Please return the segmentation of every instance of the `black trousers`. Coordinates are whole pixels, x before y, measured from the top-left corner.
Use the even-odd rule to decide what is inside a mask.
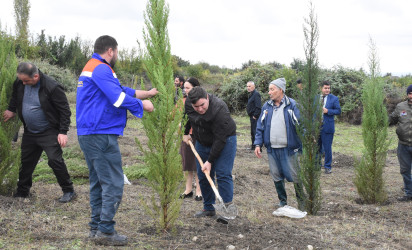
[[[73,192],[73,184],[62,156],[62,150],[57,139],[57,134],[52,134],[45,132],[46,133],[36,134],[24,133],[23,135],[21,147],[21,166],[19,172],[18,191],[19,193],[28,194],[32,185],[32,175],[43,151],[45,151],[48,158],[48,164],[52,169],[63,192]]]
[[[255,141],[255,137],[257,124],[257,119],[253,119],[253,115],[252,117],[250,117],[251,130],[251,134],[252,146],[254,142]]]

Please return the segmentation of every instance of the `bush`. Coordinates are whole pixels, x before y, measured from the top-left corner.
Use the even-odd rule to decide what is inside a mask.
[[[342,114],[340,116],[340,120],[359,125],[361,122],[362,106],[361,99],[362,89],[362,85],[366,77],[365,73],[362,69],[358,70],[351,69],[345,68],[341,66],[336,66],[331,70],[324,70],[321,74],[320,81],[327,80],[331,82],[331,92],[339,98],[340,104],[342,110]]]
[[[246,85],[248,81],[254,81],[256,88],[260,93],[262,98],[262,103],[268,100],[269,96],[267,92],[269,83],[276,78],[285,77],[287,84],[286,94],[289,95],[292,93],[292,86],[298,77],[294,70],[288,67],[284,66],[280,68],[277,65],[275,68],[274,63],[262,65],[259,63],[251,62],[243,67],[246,69],[236,74],[221,86],[217,93],[227,104],[230,110],[237,111],[241,111],[245,110],[248,98],[248,93],[246,89]]]
[[[16,148],[16,146],[12,144],[12,139],[17,131],[19,130],[20,124],[19,120],[16,115],[15,117],[7,122],[0,121],[0,193],[4,194],[9,193],[15,188],[18,177],[18,175],[20,164],[20,150]],[[7,109],[9,101],[11,97],[12,89],[15,78],[17,65],[17,61],[12,43],[0,30],[0,115]]]
[[[78,77],[70,70],[66,68],[61,68],[57,66],[53,65],[52,65],[46,61],[44,61],[36,59],[33,62],[43,73],[51,77],[61,84],[64,88],[66,92],[71,92],[76,90]]]

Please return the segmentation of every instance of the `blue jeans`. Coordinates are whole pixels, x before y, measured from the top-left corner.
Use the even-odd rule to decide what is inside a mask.
[[[287,147],[283,148],[271,148],[271,152],[268,152],[268,157],[270,173],[272,177],[275,182],[282,181],[285,179],[290,182],[299,183],[298,172],[299,167],[298,162],[298,154],[289,155]]]
[[[219,157],[215,161],[212,165],[210,173],[211,178],[214,182],[214,176],[216,175],[219,193],[225,203],[231,202],[233,199],[233,186],[232,171],[237,148],[237,139],[236,135],[227,137],[225,146],[221,152]],[[204,173],[202,172],[201,167],[198,161],[196,161],[197,167],[197,171],[198,177],[203,199],[204,210],[214,210],[213,204],[215,204],[215,195]],[[206,162],[209,156],[211,148],[203,145],[197,142],[195,147],[203,162]]]
[[[411,174],[412,156],[412,147],[398,143],[398,148],[397,152],[398,160],[400,164],[400,172],[403,178],[404,183],[405,195],[409,197],[412,197],[412,178]]]
[[[124,183],[124,179],[122,167],[121,156],[117,140],[118,135],[98,134],[93,135],[84,135],[78,136],[78,140],[85,157],[89,170],[91,219],[89,226],[93,229],[97,229],[105,233],[113,233],[115,222],[113,219],[122,199]]]

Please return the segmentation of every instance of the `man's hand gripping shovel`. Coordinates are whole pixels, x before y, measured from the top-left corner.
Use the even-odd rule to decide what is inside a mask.
[[[211,187],[213,190],[218,201],[218,204],[213,204],[214,207],[218,215],[222,216],[224,219],[231,220],[235,219],[238,214],[238,210],[236,206],[237,205],[231,204],[226,207],[215,185],[210,176],[210,172],[209,171],[205,171],[204,173],[209,182]],[[189,139],[189,143],[192,150],[198,160],[201,167],[203,167],[203,162],[201,158],[197,152],[192,142]]]

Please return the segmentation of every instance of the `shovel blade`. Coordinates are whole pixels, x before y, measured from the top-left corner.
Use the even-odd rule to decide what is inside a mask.
[[[214,207],[216,211],[216,213],[226,219],[231,220],[235,219],[238,214],[238,211],[237,206],[232,203],[226,207],[223,203],[218,203],[220,204],[213,204]]]

